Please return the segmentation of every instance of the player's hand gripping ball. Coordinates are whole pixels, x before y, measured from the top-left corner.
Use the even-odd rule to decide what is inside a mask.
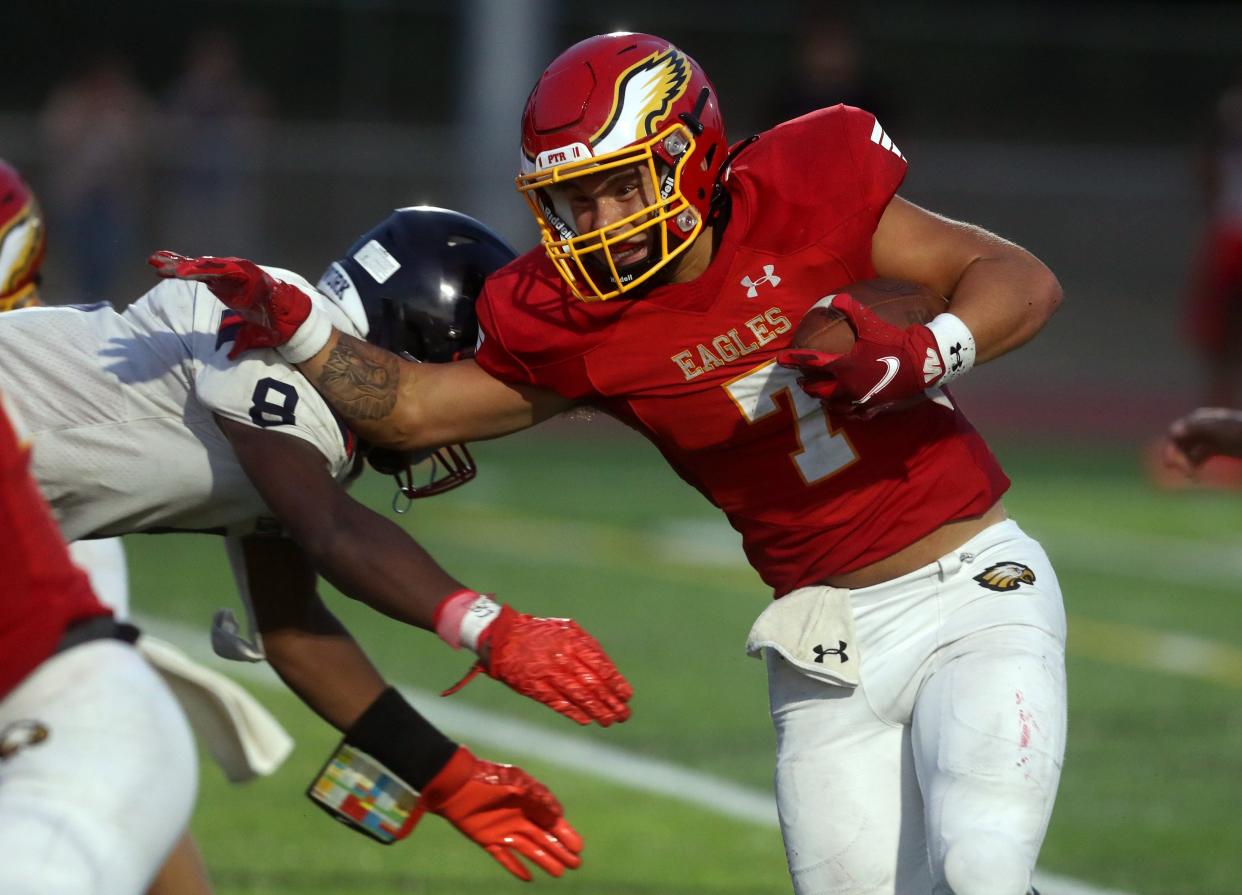
[[[799,383],[805,392],[821,399],[830,412],[865,418],[881,410],[891,410],[919,396],[942,376],[944,367],[934,339],[925,324],[948,308],[948,300],[922,284],[892,279],[875,279],[852,284],[812,307],[796,325],[789,347],[777,353],[779,364],[799,370]]]

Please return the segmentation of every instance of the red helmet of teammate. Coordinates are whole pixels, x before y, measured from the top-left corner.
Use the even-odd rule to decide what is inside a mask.
[[[45,250],[45,230],[39,205],[32,192],[12,167],[0,160],[0,311],[5,311],[37,300],[36,290],[39,270]]]
[[[620,32],[588,38],[565,51],[542,74],[528,98],[522,121],[522,172],[516,182],[536,216],[548,256],[579,298],[586,300],[608,299],[639,286],[687,249],[702,229],[708,213],[716,177],[727,150],[723,123],[714,88],[698,64],[667,41],[651,35]],[[645,208],[600,229],[578,234],[562,187],[568,180],[620,169],[633,165],[644,181]],[[644,259],[630,266],[618,265],[615,255],[640,237],[650,246]]]

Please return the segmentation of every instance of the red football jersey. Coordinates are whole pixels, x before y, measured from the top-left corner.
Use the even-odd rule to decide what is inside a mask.
[[[28,471],[29,449],[21,442],[0,399],[0,569],[5,577],[0,587],[0,699],[53,652],[67,626],[76,620],[111,613],[95,598],[85,574],[74,565],[49,510]]]
[[[870,113],[840,105],[795,119],[764,133],[737,156],[724,183],[731,197],[731,216],[708,269],[692,283],[660,286],[637,298],[588,303],[575,299],[539,247],[491,276],[477,305],[484,338],[475,358],[486,371],[503,380],[540,386],[607,411],[649,437],[682,477],[722,509],[742,536],[747,558],[777,594],[873,563],[913,543],[948,521],[983,513],[1007,489],[1009,482],[987,446],[946,394],[868,421],[828,418],[821,404],[797,387],[797,371],[776,366],[775,353],[788,344],[794,325],[815,302],[852,282],[872,278],[871,240],[879,219],[904,177],[907,162]]]

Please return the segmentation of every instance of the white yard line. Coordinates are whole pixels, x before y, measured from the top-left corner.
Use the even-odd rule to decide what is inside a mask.
[[[778,825],[773,794],[744,786],[668,762],[639,755],[581,737],[552,732],[547,728],[473,707],[465,703],[445,700],[428,691],[402,685],[399,690],[435,724],[473,744],[483,744],[571,769],[576,772],[644,792],[689,803],[721,815],[769,827]],[[283,686],[266,663],[254,664],[224,661],[211,653],[207,630],[141,615],[137,623],[152,634],[172,642],[194,658],[233,677],[277,687]],[[1132,895],[1121,891],[1098,888],[1074,879],[1036,871],[1035,884],[1043,895]]]

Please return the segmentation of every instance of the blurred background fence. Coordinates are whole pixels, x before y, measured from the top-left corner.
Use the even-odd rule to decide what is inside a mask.
[[[1242,71],[1242,3],[809,3],[796,0],[575,3],[568,0],[204,0],[88,4],[53,0],[12,4],[6,12],[6,76],[0,79],[0,154],[22,169],[43,199],[51,225],[45,290],[54,301],[131,300],[152,283],[142,259],[159,246],[190,253],[243,254],[313,276],[394,206],[426,202],[459,208],[489,221],[521,249],[534,243],[535,228],[513,187],[521,106],[535,77],[554,55],[576,39],[619,28],[659,32],[696,57],[716,83],[732,140],[816,106],[842,100],[872,108],[912,164],[902,194],[937,211],[982,224],[1031,248],[1058,273],[1068,294],[1065,308],[1035,343],[966,382],[960,392],[973,418],[991,433],[1143,439],[1205,394],[1199,359],[1184,337],[1186,279],[1206,219],[1195,167],[1219,99]]]

